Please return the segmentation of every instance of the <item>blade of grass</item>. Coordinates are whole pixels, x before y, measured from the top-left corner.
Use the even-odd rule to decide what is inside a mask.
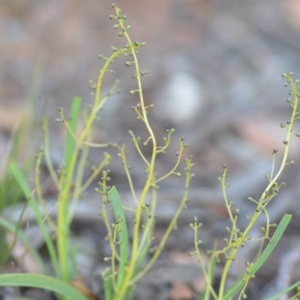
[[[14,286],[31,287],[45,289],[54,292],[63,296],[67,300],[88,300],[87,298],[74,288],[70,285],[65,283],[64,282],[52,277],[44,275],[30,274],[5,274],[0,276],[0,286]]]
[[[291,291],[294,289],[296,289],[300,287],[300,281],[297,282],[283,290],[274,296],[273,296],[267,300],[276,300],[281,298],[279,297],[286,295]]]
[[[113,298],[113,294],[114,292],[112,276],[111,269],[106,269],[103,273],[102,275],[103,279],[103,283],[105,299],[109,300]]]
[[[119,194],[116,188],[112,187],[109,191],[108,193],[108,197],[112,204],[113,211],[119,227],[120,250],[120,258],[119,267],[118,280],[117,285],[119,285],[122,281],[125,275],[129,252],[129,243],[127,223]]]
[[[51,237],[49,232],[48,229],[44,223],[44,221],[42,213],[39,208],[37,202],[32,195],[32,192],[30,188],[24,175],[19,167],[16,163],[12,162],[10,165],[10,169],[16,180],[20,186],[25,196],[34,213],[37,222],[41,230],[47,246],[53,267],[57,275],[58,273],[59,275],[59,266],[57,257],[54,244]]]
[[[249,272],[249,276],[254,275],[261,267],[266,261],[276,247],[278,243],[290,222],[292,218],[292,214],[285,214],[280,221],[270,241],[263,252],[254,264],[250,271]],[[222,300],[228,300],[230,299],[237,293],[241,290],[244,284],[244,277],[242,276],[229,290],[224,296]]]
[[[46,272],[46,268],[43,262],[41,257],[38,252],[31,244],[28,240],[23,232],[14,224],[10,221],[0,216],[0,226],[4,228],[5,230],[10,232],[14,234],[15,236],[12,245],[10,245],[10,249],[12,249],[13,248],[16,241],[18,239],[24,244],[36,261],[43,272]]]

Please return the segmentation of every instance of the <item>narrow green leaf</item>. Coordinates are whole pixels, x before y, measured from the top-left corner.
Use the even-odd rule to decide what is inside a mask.
[[[10,170],[13,175],[17,181],[25,196],[25,197],[29,199],[31,196],[32,191],[31,190],[23,173],[19,166],[15,163],[17,162],[11,162],[10,165]]]
[[[117,222],[118,222],[119,230],[119,234],[118,234],[120,242],[120,258],[119,267],[118,280],[117,284],[121,283],[125,275],[129,252],[129,246],[128,229],[125,214],[122,205],[120,197],[116,188],[112,187],[108,193],[108,197],[112,204],[113,211]]]
[[[10,232],[16,235],[14,238],[15,240],[18,239],[25,245],[27,249],[38,263],[39,267],[41,267],[42,271],[46,273],[46,268],[43,262],[41,257],[38,252],[31,244],[26,237],[24,233],[20,230],[18,228],[15,224],[1,216],[0,217],[0,226],[4,228],[5,230]],[[10,246],[12,248],[13,246],[14,245]]]
[[[54,292],[63,296],[65,300],[88,300],[86,297],[70,285],[64,282],[52,277],[44,275],[25,273],[27,274],[8,274],[0,275],[0,286],[12,286],[29,287],[45,289]]]
[[[295,289],[299,289],[300,287],[300,281],[299,281],[295,283],[283,290],[274,296],[273,296],[267,300],[275,300],[279,299],[283,296],[288,294],[290,292]],[[294,298],[297,299],[299,298]],[[294,299],[293,297],[292,299]]]
[[[254,264],[250,271],[250,274],[254,275],[261,267],[266,261],[276,247],[278,243],[290,222],[292,218],[292,214],[285,214],[282,218],[277,227],[270,241],[263,252]],[[243,275],[229,290],[225,295],[222,300],[226,300],[230,299],[237,293],[241,290],[244,284],[243,277],[244,279]]]
[[[114,288],[113,290],[113,285],[112,274],[111,269],[106,269],[103,273],[102,275],[105,299],[109,299],[108,300],[113,298]]]
[[[37,222],[41,230],[46,243],[54,270],[58,275],[59,270],[59,266],[57,257],[54,244],[51,237],[48,229],[45,224],[42,213],[37,203],[36,199],[32,196],[32,192],[28,183],[23,173],[19,167],[14,161],[10,165],[10,169],[13,175],[20,186],[25,196],[29,202],[29,204],[33,211]]]

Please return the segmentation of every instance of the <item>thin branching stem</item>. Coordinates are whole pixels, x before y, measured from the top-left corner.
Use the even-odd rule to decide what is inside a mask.
[[[290,104],[292,111],[290,119],[287,124],[286,140],[283,142],[284,146],[284,151],[280,166],[274,177],[270,178],[270,182],[264,190],[257,202],[257,206],[255,211],[252,216],[247,226],[240,236],[235,242],[235,244],[229,252],[228,256],[225,263],[220,282],[219,291],[219,297],[221,300],[224,294],[229,271],[233,261],[235,258],[239,249],[249,238],[249,234],[252,229],[256,223],[258,218],[261,214],[265,212],[266,207],[269,203],[276,195],[272,191],[273,187],[278,185],[277,181],[283,172],[284,168],[288,163],[288,158],[290,146],[290,141],[292,136],[293,128],[298,112],[298,90],[293,80],[291,75],[287,75],[286,79],[288,84],[291,88],[291,94],[293,98],[291,99]]]

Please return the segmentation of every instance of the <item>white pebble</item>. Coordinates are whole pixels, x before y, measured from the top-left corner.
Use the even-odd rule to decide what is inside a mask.
[[[200,82],[190,73],[182,71],[178,71],[172,73],[163,87],[158,93],[155,100],[155,113],[158,118],[164,121],[170,122],[175,125],[188,125],[199,115],[203,102],[203,89]]]

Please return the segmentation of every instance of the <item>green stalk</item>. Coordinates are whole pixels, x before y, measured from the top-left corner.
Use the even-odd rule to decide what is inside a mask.
[[[268,258],[276,247],[292,218],[292,215],[288,214],[285,214],[282,218],[277,227],[270,241],[260,256],[255,262],[251,268],[246,271],[248,272],[247,276],[250,277],[258,272],[258,271],[265,263]],[[225,295],[218,299],[227,300],[228,300],[232,298],[245,284],[245,276],[244,276],[234,284]]]
[[[131,284],[132,279],[136,270],[136,267],[139,255],[140,227],[142,216],[143,205],[146,198],[152,185],[155,181],[154,170],[157,153],[157,145],[156,138],[153,131],[151,126],[148,120],[147,113],[144,100],[141,78],[140,69],[138,60],[135,49],[134,44],[128,34],[126,29],[124,25],[124,21],[121,17],[118,20],[125,37],[128,43],[128,46],[134,62],[135,70],[135,76],[137,81],[139,98],[140,99],[139,103],[140,103],[142,115],[142,119],[150,136],[152,144],[152,151],[151,158],[149,166],[147,170],[147,178],[143,189],[139,199],[135,215],[135,220],[134,225],[132,247],[132,253],[131,258],[128,264],[126,275],[116,294],[114,298],[116,300],[122,300],[128,289]],[[118,16],[120,13],[120,9],[115,6],[116,15]]]
[[[71,278],[69,262],[70,247],[69,242],[70,228],[69,207],[69,203],[71,196],[71,190],[75,168],[78,156],[78,152],[79,148],[74,137],[76,130],[81,107],[81,98],[77,97],[74,97],[71,109],[71,119],[69,123],[70,129],[67,133],[65,146],[64,165],[65,166],[62,172],[60,180],[61,191],[59,192],[58,201],[57,231],[57,244],[58,256],[60,264],[60,278],[66,282],[70,282]]]
[[[233,247],[225,264],[222,274],[220,282],[219,293],[219,298],[222,299],[225,291],[226,282],[231,265],[233,260],[242,244],[246,241],[249,234],[253,227],[256,223],[258,218],[262,212],[265,212],[265,208],[275,195],[270,193],[272,188],[277,185],[277,181],[279,178],[288,162],[289,146],[293,130],[293,126],[296,119],[298,106],[298,92],[296,87],[292,79],[288,76],[289,83],[291,87],[291,91],[293,98],[291,102],[292,112],[289,122],[287,122],[287,128],[286,139],[284,142],[284,153],[279,169],[274,177],[269,179],[271,180],[263,192],[257,204],[256,210],[253,214],[251,219],[248,225],[241,236],[235,243],[235,247]]]

